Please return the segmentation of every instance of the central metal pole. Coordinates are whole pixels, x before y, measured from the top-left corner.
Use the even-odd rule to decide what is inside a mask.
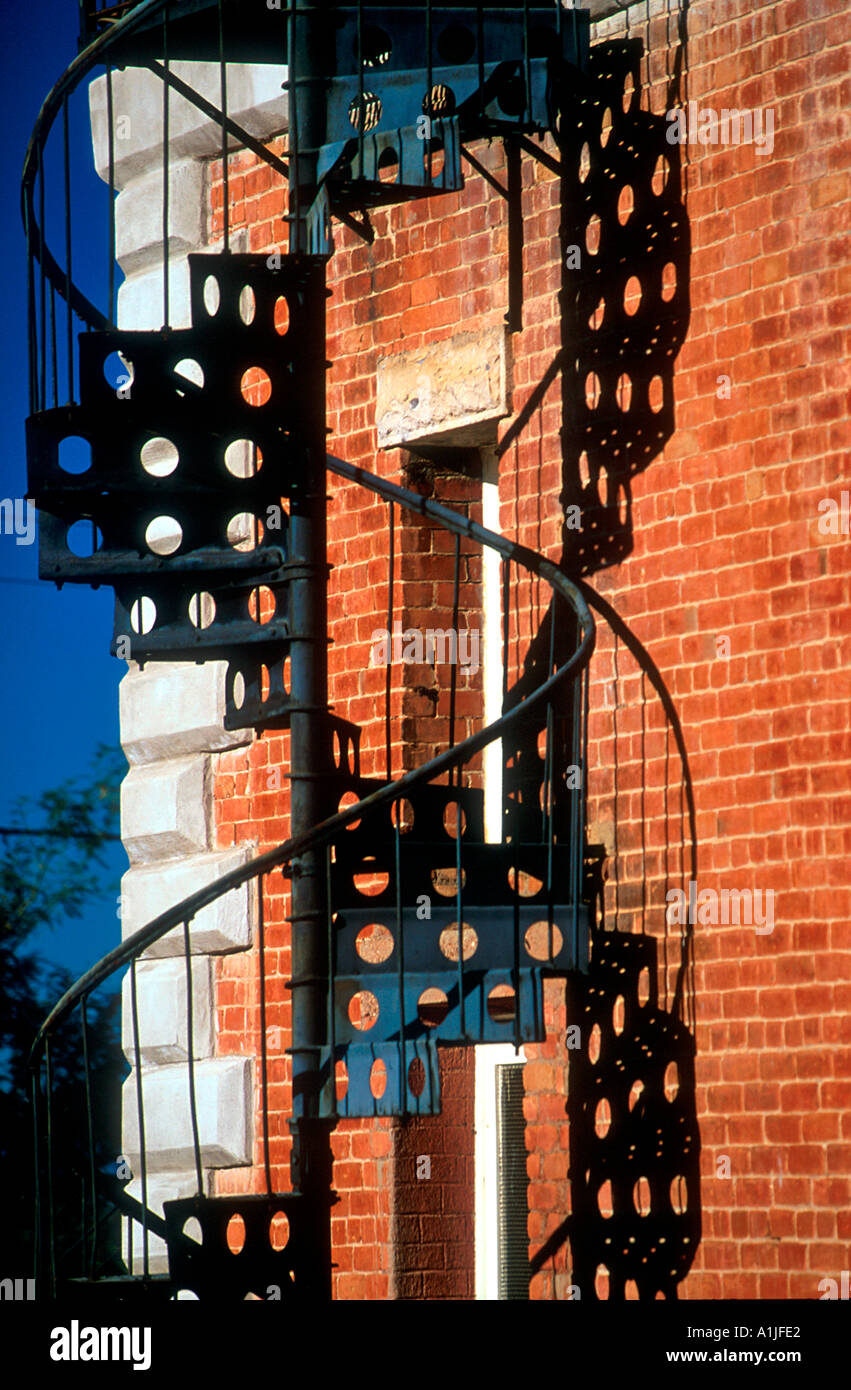
[[[325,466],[325,281],[323,273],[312,306],[318,322],[309,342],[317,353],[314,396],[304,414],[302,481],[291,496],[290,543],[291,692],[291,835],[298,836],[321,821],[323,788],[317,775],[328,767],[326,483]],[[332,1164],[329,1136],[334,1122],[320,1118],[320,1075],[323,1047],[326,1043],[329,973],[324,850],[299,855],[292,863],[292,1138],[291,1175],[294,1189],[305,1195],[311,1214],[311,1258],[320,1296],[331,1297],[331,1256],[330,1223]],[[322,142],[325,115],[323,31],[329,7],[303,1],[291,8],[289,26],[289,68],[291,181],[290,198],[290,253],[308,251],[307,214],[315,194],[315,151]]]

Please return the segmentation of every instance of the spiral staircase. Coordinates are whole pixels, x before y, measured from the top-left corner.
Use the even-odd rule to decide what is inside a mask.
[[[595,641],[594,596],[549,560],[478,525],[459,512],[325,454],[325,272],[333,217],[355,225],[368,207],[460,188],[462,140],[544,130],[553,125],[553,94],[587,52],[588,17],[548,5],[339,7],[331,49],[317,42],[322,6],[251,7],[241,23],[228,0],[83,4],[81,53],[46,99],[30,144],[22,189],[29,261],[31,415],[28,424],[29,492],[40,511],[40,577],[116,589],[114,651],[140,662],[227,660],[225,727],[291,730],[291,838],[164,912],[97,963],[63,996],[39,1030],[31,1055],[36,1146],[36,1279],[50,1291],[149,1300],[188,1290],[200,1297],[323,1299],[331,1294],[329,1130],[340,1118],[436,1114],[440,1109],[439,1047],[545,1040],[544,981],[588,972],[590,935],[601,919],[602,849],[586,840],[588,670]],[[552,591],[547,646],[514,689],[504,686],[502,716],[458,740],[453,665],[446,750],[400,776],[362,776],[359,729],[329,711],[326,668],[326,472],[386,503],[391,529],[397,514],[417,515],[454,536],[454,629],[464,556],[488,549],[501,559],[504,614],[520,581],[534,575]],[[191,326],[169,326],[167,236],[162,331],[128,333],[115,322],[113,187],[105,307],[98,308],[73,279],[67,100],[99,66],[111,74],[126,64],[145,66],[162,79],[167,143],[169,90],[177,90],[221,124],[225,196],[223,250],[190,257]],[[206,906],[251,881],[259,904],[260,1062],[265,1192],[241,1198],[206,1196],[193,1061],[192,923]],[[174,1121],[191,1135],[197,1192],[151,1210],[136,971],[147,950],[175,929],[182,932],[187,1006],[185,1113]],[[87,1003],[128,971],[140,1198],[106,1171],[96,1130]],[[292,881],[292,1191],[275,1190],[269,1153],[269,1053],[262,907],[267,876],[281,872]],[[229,249],[226,156],[236,141],[290,179],[289,254],[267,257]],[[59,1031],[79,1024],[83,1075],[80,1121],[88,1143],[81,1216],[72,1235],[59,1229],[54,1191],[63,1160],[54,1143],[52,1048]],[[289,75],[289,163],[251,137],[228,115],[228,62],[278,62],[286,55]],[[64,262],[47,245],[45,149],[53,127],[64,137]],[[486,834],[480,754],[491,745],[501,750],[501,834]],[[222,101],[214,107],[172,71],[172,61],[189,57],[220,64]],[[71,436],[88,442],[87,467],[69,473],[61,448]],[[225,1234],[235,1212],[245,1222],[245,1245],[234,1260]],[[169,1273],[151,1273],[150,1237],[166,1241]],[[140,1235],[140,1249],[117,1252],[115,1221]],[[425,922],[416,905],[433,893],[437,873],[443,894]],[[247,437],[254,451],[233,468],[227,449]],[[282,1249],[268,1235],[282,1214],[291,1234]],[[351,1005],[356,996],[371,1000],[367,1031]],[[390,948],[362,951],[365,929]],[[390,547],[388,632],[395,618]],[[246,533],[230,523],[245,513],[253,519]],[[387,1079],[380,1092],[372,1080],[379,1062]],[[180,465],[163,455],[162,441],[172,442]],[[155,531],[167,509],[173,531]],[[115,153],[109,124],[110,186]]]

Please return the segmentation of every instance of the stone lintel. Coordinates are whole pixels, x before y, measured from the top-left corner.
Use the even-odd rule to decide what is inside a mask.
[[[376,422],[380,449],[421,445],[442,446],[474,446],[495,442],[498,421],[510,413],[506,334],[503,328],[493,327],[459,334],[435,344],[379,359],[377,371]]]

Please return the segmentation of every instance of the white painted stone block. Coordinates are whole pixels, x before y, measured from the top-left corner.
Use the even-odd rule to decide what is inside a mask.
[[[146,1183],[147,1208],[162,1217],[164,1213],[164,1202],[194,1195],[196,1189],[196,1179],[194,1171],[148,1175]],[[144,1268],[143,1247],[143,1229],[140,1222],[126,1218],[122,1223],[122,1257],[129,1270],[132,1261],[132,1273],[141,1274]],[[167,1248],[164,1239],[148,1231],[148,1271],[153,1274],[168,1273],[168,1263]],[[128,1195],[142,1203],[142,1189],[141,1178],[136,1176],[128,1187]]]
[[[376,417],[379,448],[386,449],[418,443],[472,446],[495,441],[497,420],[509,414],[506,335],[504,329],[494,328],[459,334],[436,344],[378,359]]]
[[[161,269],[163,253],[163,171],[160,165],[129,183],[116,199],[116,257],[126,275],[157,265]],[[193,251],[203,243],[205,230],[205,181],[203,164],[196,160],[183,160],[169,165],[169,258],[174,259]]]
[[[162,159],[163,114],[163,87],[161,79],[146,69],[128,67],[113,74],[114,172],[116,187],[121,188]],[[265,141],[287,129],[286,65],[227,64],[228,115],[254,137]],[[221,125],[172,89],[169,101],[169,157],[207,159],[221,153]],[[106,77],[102,76],[89,85],[89,99],[96,172],[107,181],[109,162]],[[218,62],[172,62],[172,73],[215,106],[220,106],[220,70]],[[229,136],[229,148],[238,148],[239,141]]]
[[[168,909],[221,876],[246,863],[252,855],[247,848],[191,857],[189,861],[177,861],[157,866],[132,868],[124,876],[122,882],[122,933],[125,940]],[[221,953],[246,948],[251,944],[255,911],[256,891],[252,881],[222,896],[200,912],[191,925],[191,947],[193,952]],[[182,929],[178,927],[162,938],[145,952],[145,956],[158,958],[182,955],[184,949]]]
[[[197,665],[193,663],[148,663],[144,670],[130,669],[122,680],[119,689],[121,744],[131,765],[208,751],[218,751],[250,743],[255,736],[252,730],[228,731],[224,730],[226,662],[216,661]]]
[[[202,1166],[216,1168],[247,1165],[252,1161],[253,1059],[241,1057],[226,1057],[198,1062],[194,1067],[199,1137]],[[189,1168],[195,1164],[190,1112],[188,1066],[172,1065],[142,1071],[142,1082],[146,1151],[149,1171],[156,1172]],[[137,1172],[140,1154],[136,1075],[133,1071],[124,1084],[122,1096],[123,1110],[122,1146],[133,1172]]]
[[[124,330],[159,331],[163,325],[164,310],[162,262],[155,258],[149,269],[142,268],[128,277],[118,290],[117,303],[117,318],[119,327]],[[189,262],[183,255],[169,261],[169,323],[172,328],[191,327],[190,284]],[[230,240],[231,250],[236,254],[250,249],[246,229],[240,228],[235,230]],[[194,249],[200,253],[215,252],[221,248],[217,245],[207,245],[202,241]],[[132,228],[128,228],[128,241],[132,233]],[[130,388],[132,400],[132,381]]]
[[[144,960],[136,966],[136,993],[140,1050],[143,1066],[185,1062],[188,1052],[187,972],[185,958]],[[213,1054],[215,1032],[211,960],[205,956],[192,956],[192,1003],[193,1055],[197,1060]],[[128,970],[122,984],[122,1042],[124,1053],[132,1066],[134,1059],[134,1046],[132,1014],[131,975]]]
[[[131,864],[163,860],[207,850],[209,846],[210,795],[209,790],[209,757],[199,755],[131,768],[121,787],[121,813],[122,839]]]

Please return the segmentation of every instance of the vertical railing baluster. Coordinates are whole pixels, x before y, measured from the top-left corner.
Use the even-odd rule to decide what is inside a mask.
[[[385,731],[386,753],[386,778],[389,783],[392,779],[392,740],[391,707],[393,644],[394,573],[395,563],[395,505],[390,501],[389,508],[389,556],[388,565],[389,575],[388,598],[388,618],[387,622],[388,644],[387,664],[385,679]]]
[[[106,71],[107,111],[108,169],[109,214],[108,222],[109,238],[108,287],[108,314],[110,325],[115,327],[115,270],[116,248],[115,191],[114,109],[113,76],[112,66],[108,64]]]
[[[364,151],[366,118],[365,103],[363,41],[363,7],[362,0],[358,0],[357,15],[357,54],[358,76],[358,120],[357,125],[358,153],[361,177],[364,177]]]
[[[587,822],[588,772],[588,741],[590,702],[590,670],[587,664],[581,675],[583,697],[582,720],[582,734],[580,750],[580,792],[579,803],[581,851],[580,856],[580,866],[581,882],[584,882],[584,850]]]
[[[329,967],[329,985],[327,995],[327,1031],[330,1053],[329,1102],[333,1113],[337,1115],[336,1076],[336,1028],[335,991],[337,958],[336,945],[336,936],[333,923],[331,859],[331,846],[327,845],[325,851],[326,907],[327,931],[327,948]]]
[[[618,728],[619,686],[618,656],[619,646],[617,633],[615,631],[613,642],[613,709],[612,713],[613,733],[613,781],[614,785],[613,802],[614,809],[613,818],[613,853],[614,917],[614,930],[618,930],[620,925],[620,872],[619,831],[620,800],[619,795],[620,778]]]
[[[480,99],[480,115],[484,120],[485,110],[485,56],[484,33],[484,9],[480,4],[477,8],[477,44],[478,66],[478,87]]]
[[[136,971],[136,957],[131,960],[131,1006],[134,1062],[140,1154],[140,1168],[142,1225],[143,1274],[147,1279],[149,1272],[149,1245],[147,1219],[148,1208],[147,1187],[147,1164],[144,1111],[141,1054],[139,1039],[139,1028]],[[130,1274],[134,1273],[131,1261]]]
[[[433,61],[432,44],[433,40],[432,15],[432,0],[426,0],[426,13],[425,17],[426,27],[425,45],[426,49],[427,75],[427,89],[428,115],[431,120],[434,115],[433,76]]]
[[[218,34],[218,43],[220,74],[220,107],[222,115],[221,127],[222,139],[223,215],[223,248],[226,253],[230,250],[229,189],[228,146],[227,124],[228,108],[227,73],[225,57],[223,7],[222,0],[217,0]],[[293,102],[291,98],[290,107],[292,111]],[[296,10],[295,2],[291,9]]]
[[[126,1221],[127,1247],[127,1255],[126,1264],[128,1272],[132,1275],[134,1266],[135,1254],[135,1237],[134,1233],[135,1223],[133,1219],[128,1217]]]
[[[86,1109],[89,1180],[92,1206],[92,1241],[88,1261],[88,1278],[93,1279],[96,1264],[98,1233],[98,1215],[92,1102],[91,1087],[91,1073],[89,1056],[88,1037],[87,1001],[84,996],[81,1002],[81,1026],[84,1068]],[[83,1235],[83,1247],[85,1251],[85,1229]]]
[[[570,804],[570,827],[569,888],[572,906],[573,968],[578,967],[580,885],[577,862],[578,857],[577,842],[580,837],[580,818],[579,809],[582,790],[573,788]],[[582,675],[571,684],[569,707],[571,718],[569,738],[569,756],[572,764],[580,763],[582,704]]]
[[[686,900],[690,902],[690,892],[689,881],[686,876],[685,861],[685,780],[681,775],[680,790],[680,826],[681,862],[682,868],[681,887],[686,896]],[[688,948],[687,925],[688,913],[682,913],[680,927],[680,963],[685,959]],[[668,1008],[669,989],[667,977],[667,959],[666,962],[665,1001],[665,1007]]]
[[[25,196],[24,211],[27,275],[28,335],[28,365],[29,409],[31,414],[39,410],[38,393],[38,348],[36,330],[35,262],[33,219],[35,215],[29,190]],[[37,229],[37,236],[43,236],[43,229]]]
[[[531,65],[529,23],[530,18],[529,11],[529,0],[524,0],[523,12],[524,28],[523,41],[524,47],[525,104],[524,109],[526,120],[531,120],[532,112]]]
[[[57,407],[59,398],[57,354],[57,336],[55,291],[54,282],[50,281],[50,314],[51,360],[51,393],[52,407]]]
[[[183,924],[183,934],[186,966],[187,1056],[190,1109],[197,1194],[199,1197],[203,1196],[203,1178],[198,1127],[194,1061],[194,1051],[193,998],[190,929],[190,922],[188,918]]]
[[[575,965],[579,965],[579,932],[580,908],[584,887],[585,806],[587,792],[587,735],[589,700],[589,676],[587,666],[573,685],[573,711],[571,745],[571,760],[579,769],[579,785],[574,790],[571,816],[573,840],[573,850],[571,862],[571,891],[573,903],[573,958]],[[596,925],[593,916],[589,923],[589,932]]]
[[[640,755],[641,773],[640,800],[641,850],[642,871],[641,876],[641,908],[642,916],[641,935],[646,934],[647,892],[647,876],[643,869],[646,859],[647,842],[646,809],[646,787],[647,777],[646,754],[646,701],[645,672],[642,667],[640,675],[641,733]]]
[[[665,818],[665,885],[665,904],[671,900],[666,896],[670,886],[670,812],[667,798],[669,794],[670,772],[670,737],[672,729],[665,713],[665,797],[662,802],[663,814]],[[662,936],[662,954],[665,961],[665,970],[667,974],[667,943],[670,933],[670,925],[667,915],[668,910],[666,905],[665,914],[662,919],[665,924],[665,932]],[[676,873],[676,859],[674,859],[674,873]]]
[[[169,0],[165,0],[162,19],[163,45],[163,66],[165,74],[163,82],[163,133],[162,140],[163,162],[162,237],[163,246],[163,327],[168,329],[170,318],[169,262],[169,155],[170,87],[168,79],[170,66],[168,24]],[[202,616],[199,611],[199,624]]]
[[[265,922],[264,889],[265,874],[261,874],[257,881],[258,903],[258,940],[260,995],[261,1079],[264,1168],[267,1194],[272,1194],[269,1129],[268,1064],[265,949]]]
[[[33,1262],[32,1269],[37,1291],[40,1290],[43,1265],[41,1191],[41,1149],[39,1129],[40,1096],[41,1088],[41,1062],[37,1068],[32,1070],[31,1081],[33,1125],[33,1193],[34,1199],[33,1222]]]
[[[399,1040],[401,1065],[399,1083],[399,1096],[400,1110],[403,1115],[408,1112],[407,1096],[408,1092],[406,1027],[404,989],[404,931],[401,895],[401,859],[400,836],[401,800],[391,803],[395,809],[394,844],[395,892],[395,911],[397,958],[397,973],[399,1008]]]
[[[510,560],[502,559],[501,564],[502,588],[503,657],[502,664],[502,714],[507,713],[507,704],[509,684],[508,672],[509,668],[509,631],[510,609]],[[508,832],[508,821],[506,800],[507,796],[508,781],[506,761],[507,746],[504,734],[500,740],[503,775],[502,780],[502,798],[500,842],[505,843]]]
[[[519,975],[520,953],[520,915],[519,904],[520,882],[519,829],[519,809],[516,785],[515,787],[515,802],[512,820],[513,824],[512,835],[513,847],[514,882],[513,905],[513,952],[512,981],[515,999],[514,1016],[514,1046],[517,1051],[520,1046],[520,979]]]
[[[288,109],[288,146],[290,175],[288,189],[288,208],[289,250],[302,249],[300,225],[301,210],[300,187],[300,165],[299,144],[300,138],[297,78],[297,21],[296,4],[292,3],[289,8],[288,71],[287,75],[289,96]]]
[[[554,909],[553,876],[555,792],[555,750],[553,746],[555,733],[555,723],[553,703],[551,698],[547,703],[545,743],[545,760],[543,786],[544,834],[547,851],[546,877],[548,914],[548,958],[552,963],[554,954]],[[550,677],[556,668],[555,647],[558,595],[554,589],[550,613],[549,663],[546,678]]]
[[[428,147],[429,155],[427,162],[429,183],[433,183],[433,166],[431,138],[433,133],[433,124],[436,118],[433,85],[432,28],[432,11],[431,0],[426,0],[426,31],[425,42],[427,67],[426,104],[427,124],[426,128],[429,139]],[[447,156],[444,139],[444,160]],[[441,121],[441,132],[443,127]]]
[[[513,901],[513,955],[512,978],[515,995],[514,1024],[514,1045],[519,1051],[520,1041],[519,938],[520,932],[519,903],[520,864],[519,859],[520,815],[520,789],[518,775],[518,748],[521,732],[511,734],[513,792],[510,817],[505,816],[506,824],[510,819],[514,882]],[[510,575],[511,560],[507,560],[503,568],[503,610],[504,626],[503,669],[503,713],[506,712],[509,684]],[[506,769],[504,788],[508,787],[509,780]]]
[[[64,192],[65,240],[66,272],[65,276],[66,290],[66,317],[68,404],[74,404],[73,324],[71,299],[72,273],[71,187],[70,170],[70,139],[67,95],[63,101]],[[42,255],[46,252],[43,226],[40,230],[42,241]]]
[[[453,609],[451,630],[454,635],[454,660],[451,644],[450,648],[450,695],[448,748],[453,747],[455,740],[455,727],[457,694],[458,626],[460,580],[460,536],[456,533],[454,552]],[[455,784],[460,787],[460,767],[457,767],[455,773]],[[452,786],[453,778],[451,768],[447,782]]]
[[[52,1071],[49,1039],[45,1039],[46,1119],[47,1194],[48,1214],[48,1262],[49,1296],[55,1298],[56,1292],[55,1210],[54,1205],[52,1109]]]
[[[461,846],[463,813],[461,804],[460,767],[459,769],[459,780],[456,788],[458,796],[456,804],[456,904],[458,944],[458,956],[457,969],[459,994],[460,1032],[462,1037],[466,1036],[464,980],[463,923],[463,871]]]
[[[665,904],[669,902],[668,896],[670,880],[670,826],[669,803],[670,763],[670,742],[671,730],[667,715],[663,710],[665,737],[664,780],[663,803],[664,849],[664,867],[663,900]],[[666,949],[669,935],[668,908],[666,906],[663,917],[664,930],[663,935],[663,949]]]
[[[39,347],[40,364],[38,397],[41,409],[46,408],[47,390],[47,368],[46,353],[47,349],[46,318],[47,284],[44,254],[40,262],[40,285],[39,314],[40,318]],[[39,221],[43,236],[45,227],[45,187],[44,142],[41,141],[38,164],[39,194]]]

